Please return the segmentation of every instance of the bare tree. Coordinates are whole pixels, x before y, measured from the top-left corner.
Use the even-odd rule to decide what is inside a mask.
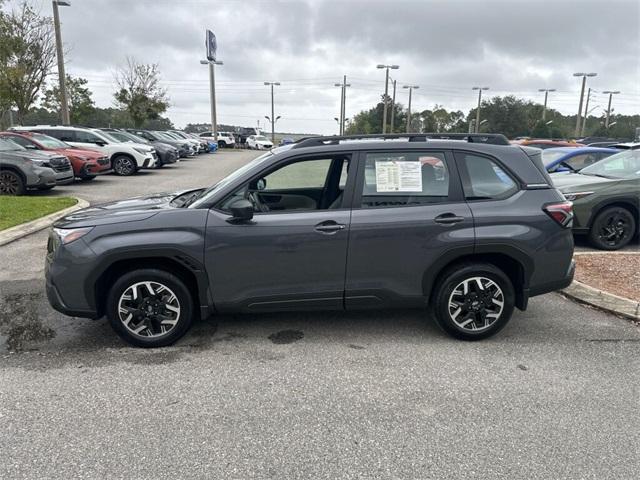
[[[115,74],[115,79],[118,89],[114,95],[117,106],[126,110],[136,126],[141,126],[146,120],[156,119],[169,107],[169,101],[166,89],[161,86],[159,68],[157,64],[141,64],[131,57],[127,57],[125,65],[118,68]]]
[[[4,15],[0,22],[0,90],[0,103],[16,107],[18,120],[20,123],[35,102],[41,89],[55,62],[56,57],[53,25],[50,17],[43,17],[24,1],[19,7]]]

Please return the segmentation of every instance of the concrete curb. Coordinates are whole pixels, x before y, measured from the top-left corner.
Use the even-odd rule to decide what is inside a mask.
[[[563,294],[570,298],[597,308],[635,321],[640,323],[640,303],[632,300],[614,295],[587,285],[574,279],[571,285],[562,291]]]
[[[91,205],[87,201],[77,197],[72,197],[77,200],[77,204],[67,208],[29,222],[24,223],[8,229],[0,231],[0,246],[2,246],[44,229],[49,227],[57,220],[71,213],[80,209],[89,207]]]

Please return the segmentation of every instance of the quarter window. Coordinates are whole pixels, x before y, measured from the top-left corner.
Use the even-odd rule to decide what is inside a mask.
[[[96,143],[100,141],[101,139],[97,136],[90,132],[82,131],[79,130],[75,132],[76,136],[76,142],[87,143]]]
[[[465,182],[464,189],[465,196],[467,200],[481,200],[499,198],[508,196],[517,190],[517,186],[513,179],[497,164],[488,158],[471,154],[462,154],[463,162],[469,177],[469,181]]]
[[[450,177],[443,152],[389,152],[387,153],[367,153],[365,163],[361,208],[368,208],[406,206],[429,204],[447,201],[449,195]]]

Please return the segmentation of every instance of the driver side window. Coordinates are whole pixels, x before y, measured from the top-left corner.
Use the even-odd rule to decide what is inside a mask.
[[[343,155],[338,157],[318,158],[298,160],[284,165],[268,172],[264,176],[253,179],[243,185],[221,203],[220,209],[229,212],[232,204],[239,200],[246,199],[253,203],[254,213],[280,213],[290,211],[308,211],[341,208],[343,194],[346,183],[346,173],[348,169],[349,159]]]

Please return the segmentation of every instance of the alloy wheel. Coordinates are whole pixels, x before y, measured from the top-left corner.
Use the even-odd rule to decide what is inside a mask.
[[[485,277],[476,276],[465,279],[455,287],[449,298],[448,311],[451,318],[457,327],[465,331],[478,332],[488,329],[499,319],[504,307],[504,293],[495,281]]]
[[[117,160],[114,167],[115,171],[120,175],[126,176],[132,174],[134,170],[133,162],[129,159],[124,157]]]
[[[154,281],[145,281],[136,283],[126,288],[120,297],[118,304],[118,313],[120,321],[131,334],[144,338],[157,338],[168,334],[174,329],[180,319],[181,309],[180,303],[174,292],[164,284]]]
[[[2,172],[0,175],[0,194],[7,195],[17,195],[20,190],[20,183],[19,179],[15,174],[8,172]]]
[[[598,231],[598,237],[603,243],[611,247],[614,247],[623,242],[629,234],[630,226],[625,215],[619,212],[616,212],[605,219],[605,220],[601,225]]]

